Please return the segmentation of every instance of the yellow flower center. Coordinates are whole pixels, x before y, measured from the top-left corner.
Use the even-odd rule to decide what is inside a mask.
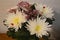
[[[48,12],[47,11],[47,8],[43,8],[42,11],[44,13]]]
[[[41,26],[39,25],[37,25],[35,29],[37,32],[41,30]]]
[[[19,17],[15,17],[13,20],[13,23],[17,25],[18,25],[19,21]]]

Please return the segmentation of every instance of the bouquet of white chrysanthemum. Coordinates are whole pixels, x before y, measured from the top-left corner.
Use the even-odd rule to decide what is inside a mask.
[[[53,29],[51,27],[54,20],[55,20],[53,16],[54,16],[53,11],[52,9],[45,5],[39,4],[30,4],[24,1],[22,1],[18,3],[17,6],[12,8],[8,10],[9,13],[6,19],[3,21],[4,25],[8,27],[8,31],[7,32],[8,36],[10,36],[17,39],[18,40],[49,40],[50,34],[49,32]]]

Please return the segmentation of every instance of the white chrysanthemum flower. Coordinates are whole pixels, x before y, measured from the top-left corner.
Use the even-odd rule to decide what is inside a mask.
[[[8,21],[4,22],[8,25],[8,28],[15,28],[16,30],[16,32],[19,27],[21,28],[21,23],[26,22],[25,15],[22,15],[25,13],[19,12],[17,10],[16,14],[12,13],[10,13],[6,19]]]
[[[48,18],[52,18],[54,16],[52,8],[49,7],[45,5],[40,4],[42,5],[37,4],[39,5],[36,5],[36,9],[40,12],[41,15]]]
[[[37,20],[32,20],[28,21],[29,25],[27,25],[27,30],[29,30],[31,35],[37,34],[35,35],[38,37],[42,37],[42,35],[48,35],[47,31],[51,31],[51,27],[50,29],[51,25],[47,25],[50,24],[46,22],[45,23],[46,19],[43,19],[37,18]]]

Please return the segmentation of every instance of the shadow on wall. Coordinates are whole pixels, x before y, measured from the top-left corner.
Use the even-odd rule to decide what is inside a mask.
[[[52,29],[51,35],[52,33],[51,37],[52,35],[51,39],[54,40],[60,40],[60,13],[59,13],[55,11],[54,10],[55,15],[55,19],[56,18],[53,24]]]

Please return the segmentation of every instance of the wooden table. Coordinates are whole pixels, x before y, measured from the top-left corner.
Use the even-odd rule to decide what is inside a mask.
[[[15,40],[13,39],[10,37],[9,37],[4,33],[0,33],[0,40]]]

